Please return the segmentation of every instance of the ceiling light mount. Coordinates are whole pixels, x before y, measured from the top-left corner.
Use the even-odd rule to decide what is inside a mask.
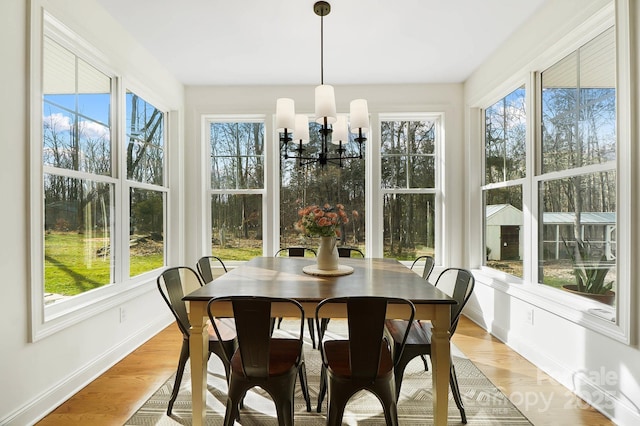
[[[349,126],[346,115],[337,115],[334,91],[333,86],[324,84],[324,42],[323,19],[332,11],[329,3],[325,1],[317,1],[313,7],[314,13],[321,17],[321,66],[320,85],[315,88],[315,110],[316,122],[321,125],[319,132],[321,142],[320,149],[316,156],[304,153],[307,149],[303,146],[309,143],[309,125],[307,116],[295,113],[294,100],[289,98],[281,98],[277,100],[276,109],[276,127],[280,135],[279,139],[284,159],[296,159],[300,166],[317,163],[323,167],[330,162],[343,167],[343,159],[363,159],[363,144],[366,140],[365,133],[369,131],[368,105],[366,99],[358,99],[351,101],[349,121],[352,133],[357,134],[352,140],[358,144],[358,155],[347,156],[345,147],[349,140]],[[329,149],[329,142],[338,146],[332,153]],[[291,143],[294,153],[289,152]]]
[[[324,1],[319,1],[314,4],[313,10],[314,9],[315,14],[321,17],[327,16],[330,12],[331,11],[331,7],[329,3]]]

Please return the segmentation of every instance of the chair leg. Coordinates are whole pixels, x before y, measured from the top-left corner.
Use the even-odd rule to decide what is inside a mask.
[[[378,397],[382,403],[385,417],[386,421],[386,425],[393,426],[398,426],[398,420],[397,403],[393,393],[393,389],[389,386],[385,386],[377,389]]]
[[[424,368],[425,371],[429,371],[428,363],[425,355],[420,355],[421,358],[423,362]]]
[[[227,395],[226,409],[224,423],[225,426],[234,426],[235,421],[239,419],[239,409],[240,405],[243,400],[245,395],[248,388],[241,383],[235,383],[231,380],[230,382]]]
[[[293,393],[290,398],[281,398],[280,397],[278,401],[274,401],[276,405],[277,417],[279,426],[294,426],[294,414]]]
[[[280,329],[281,324],[283,320],[283,317],[279,317],[277,323],[277,328]]]
[[[182,379],[185,366],[187,361],[189,357],[189,344],[188,340],[184,339],[182,346],[174,384],[171,396],[169,402],[168,401],[167,415],[171,416],[173,406],[177,397]]]
[[[298,371],[299,378],[304,398],[306,402],[307,412],[311,412],[311,407],[310,396],[308,387],[308,383],[305,364],[306,363],[302,362]]]
[[[314,321],[312,318],[309,318],[308,321],[308,327],[313,349],[316,349],[315,330]]]
[[[462,423],[465,424],[467,423],[467,420],[465,411],[461,396],[454,365],[451,360],[450,377],[450,385],[455,402],[460,412],[461,416]]]
[[[338,385],[334,386],[328,386],[328,391],[329,395],[328,400],[327,420],[326,425],[328,426],[341,425],[345,407],[348,401],[353,394],[352,392],[344,392],[344,389]]]
[[[322,404],[327,391],[327,383],[326,370],[324,366],[322,366],[321,369],[320,382],[319,386],[319,390],[317,402],[317,407],[316,411],[319,413],[321,412]]]
[[[394,369],[394,374],[396,394],[396,400],[399,400],[400,393],[404,372],[408,363],[413,359],[405,356],[401,356],[401,357]]]
[[[323,318],[321,321],[321,335],[324,335],[325,330],[326,331],[328,324],[330,320],[329,318]]]

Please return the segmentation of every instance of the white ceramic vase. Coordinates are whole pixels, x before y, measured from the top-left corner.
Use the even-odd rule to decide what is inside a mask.
[[[338,270],[338,255],[337,246],[335,237],[320,237],[321,239],[317,254],[317,268],[320,270]]]

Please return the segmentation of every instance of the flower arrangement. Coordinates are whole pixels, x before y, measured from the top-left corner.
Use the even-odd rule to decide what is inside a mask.
[[[315,205],[305,207],[298,212],[300,217],[295,226],[298,231],[309,237],[341,237],[340,229],[338,227],[340,223],[347,224],[349,220],[342,204],[337,204],[333,206],[326,204],[322,207]]]

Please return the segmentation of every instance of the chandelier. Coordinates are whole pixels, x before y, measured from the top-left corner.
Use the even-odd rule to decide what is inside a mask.
[[[279,139],[283,158],[297,160],[300,167],[318,162],[322,168],[329,163],[343,166],[343,160],[363,158],[363,144],[366,140],[365,133],[369,131],[369,118],[367,101],[363,99],[358,99],[351,101],[349,119],[351,130],[355,135],[353,139],[357,144],[357,155],[346,156],[346,147],[349,142],[349,136],[347,116],[343,114],[337,115],[336,110],[335,96],[333,86],[324,84],[324,63],[323,20],[330,12],[331,8],[329,2],[319,1],[314,4],[313,9],[316,15],[320,16],[321,28],[321,74],[320,85],[315,88],[315,112],[316,122],[320,124],[319,132],[321,144],[319,151],[315,156],[307,153],[307,146],[310,140],[309,135],[309,123],[307,115],[295,114],[294,100],[289,98],[278,98],[276,106],[276,128],[280,135]],[[330,150],[330,144],[335,145],[335,149]]]

